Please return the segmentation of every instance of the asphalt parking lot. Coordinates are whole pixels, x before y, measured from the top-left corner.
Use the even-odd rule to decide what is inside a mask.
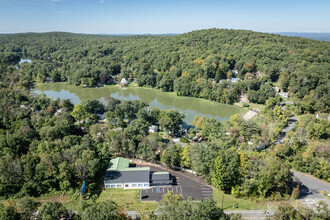
[[[154,167],[149,165],[151,171],[168,171],[172,174],[174,181],[173,185],[169,186],[155,186],[150,189],[141,190],[141,201],[159,201],[162,199],[162,195],[170,191],[174,194],[182,194],[186,198],[190,197],[194,200],[198,201],[203,200],[209,197],[213,198],[212,193],[212,188],[194,181],[186,177],[181,175],[162,168]]]

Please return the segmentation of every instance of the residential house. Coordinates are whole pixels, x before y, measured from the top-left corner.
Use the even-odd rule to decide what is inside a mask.
[[[46,77],[45,82],[47,83],[48,82],[52,82],[52,78],[50,77]]]
[[[239,81],[241,79],[237,78],[231,78],[231,83],[235,83]]]
[[[159,129],[157,125],[153,125],[149,126],[149,131],[148,129],[149,133],[153,133],[158,132]]]
[[[289,96],[290,95],[286,92],[280,92],[279,95],[283,98],[288,98]]]
[[[120,83],[121,86],[127,86],[128,85],[128,81],[124,78],[123,77]]]

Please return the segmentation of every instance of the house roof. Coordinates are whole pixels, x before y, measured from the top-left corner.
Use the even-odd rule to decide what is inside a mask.
[[[105,175],[104,182],[107,183],[122,183],[149,182],[149,175],[150,171],[148,170],[141,170],[127,171],[107,170]]]
[[[127,84],[129,82],[124,78],[123,77],[120,83],[123,84]]]

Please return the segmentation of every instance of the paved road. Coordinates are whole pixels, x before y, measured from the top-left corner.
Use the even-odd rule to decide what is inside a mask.
[[[243,219],[251,219],[256,220],[263,219],[267,219],[267,214],[268,216],[272,216],[274,214],[275,210],[270,210],[266,211],[269,212],[266,214],[266,212],[265,210],[233,210],[231,211],[224,211],[226,214],[239,213],[241,214]],[[134,219],[137,217],[138,213],[139,212],[133,211],[127,211],[128,216],[132,217]],[[155,214],[157,215],[157,211]]]
[[[320,191],[325,191],[330,192],[330,184],[323,181],[319,180],[316,178],[306,174],[299,172],[293,172],[294,176],[295,179],[299,178],[300,182],[300,193],[299,198],[303,204],[308,206],[310,207],[316,204],[321,200],[322,200],[328,203],[328,207],[330,207],[330,201],[326,198],[321,195]]]
[[[283,142],[286,137],[287,133],[293,129],[295,125],[295,124],[297,121],[297,117],[294,115],[292,115],[289,120],[289,121],[287,125],[276,140],[275,139],[274,145],[283,143]]]

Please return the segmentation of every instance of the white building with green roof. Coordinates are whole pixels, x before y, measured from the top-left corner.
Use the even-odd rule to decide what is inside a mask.
[[[167,172],[150,172],[150,167],[130,167],[129,159],[118,157],[110,160],[108,168],[105,173],[104,184],[105,188],[112,188],[135,189],[142,189],[149,188],[154,185],[169,185],[173,183],[172,176]]]
[[[148,188],[150,187],[149,183],[150,169],[149,167],[129,167],[129,159],[123,158],[118,156],[117,158],[110,160],[108,168],[106,172],[104,182],[105,188],[116,188],[133,189],[137,188],[139,189],[144,188]]]

